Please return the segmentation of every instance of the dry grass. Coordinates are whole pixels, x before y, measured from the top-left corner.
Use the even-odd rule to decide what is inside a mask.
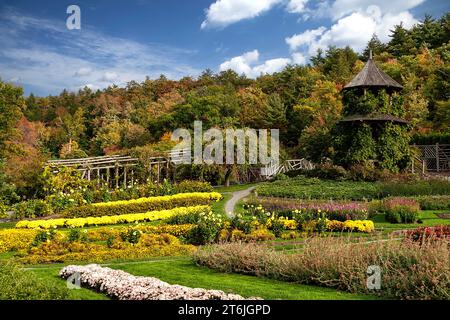
[[[367,293],[378,294],[387,298],[408,299],[450,299],[450,266],[449,243],[445,240],[420,244],[410,241],[384,240],[350,242],[344,238],[330,238],[312,238],[303,246],[300,253],[286,254],[262,245],[237,243],[214,245],[199,250],[194,256],[195,263],[225,272],[234,272],[267,277],[286,281],[325,286],[356,293]],[[372,265],[381,267],[381,289],[376,291],[367,289],[367,268]]]

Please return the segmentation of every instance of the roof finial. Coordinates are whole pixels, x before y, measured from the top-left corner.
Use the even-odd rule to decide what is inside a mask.
[[[373,54],[372,49],[370,49],[369,58],[371,61],[373,58]]]

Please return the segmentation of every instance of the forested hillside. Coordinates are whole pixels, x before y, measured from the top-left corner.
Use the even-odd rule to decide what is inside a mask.
[[[410,122],[413,141],[428,143],[450,141],[449,75],[450,71],[450,13],[437,20],[428,17],[408,31],[400,24],[392,30],[390,43],[381,43],[375,34],[361,55],[348,48],[331,47],[316,54],[308,66],[290,65],[280,72],[251,79],[231,71],[216,73],[206,69],[197,79],[187,76],[177,81],[167,79],[163,74],[157,79],[148,79],[141,83],[131,82],[125,87],[109,87],[103,90],[95,91],[85,88],[77,92],[64,91],[58,96],[37,97],[32,94],[24,98],[22,89],[0,82],[0,157],[4,159],[0,178],[20,189],[34,182],[43,162],[50,158],[70,158],[118,153],[136,152],[154,154],[169,148],[170,132],[177,128],[192,128],[194,120],[202,120],[204,129],[215,126],[222,127],[279,128],[283,153],[292,157],[305,157],[317,162],[324,158],[332,158],[334,150],[330,138],[331,129],[342,116],[342,87],[363,67],[371,49],[378,66],[403,86],[405,116]],[[5,183],[2,188],[11,186]]]

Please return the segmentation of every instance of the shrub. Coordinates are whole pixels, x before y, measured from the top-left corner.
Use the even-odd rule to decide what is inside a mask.
[[[343,167],[334,165],[331,163],[327,163],[318,166],[312,170],[308,170],[304,171],[304,175],[308,177],[313,177],[328,180],[343,180],[347,179],[347,172]]]
[[[424,180],[404,182],[400,182],[394,181],[384,182],[380,183],[380,193],[382,197],[397,196],[413,196],[436,195],[450,195],[450,181],[443,180],[439,179],[432,179],[428,180]]]
[[[441,144],[450,144],[450,133],[446,132],[429,132],[431,133],[423,134],[417,134],[412,137],[412,142],[413,144],[422,145],[430,145],[438,143]]]
[[[286,254],[269,247],[253,244],[232,243],[208,246],[201,248],[193,255],[193,259],[196,264],[206,266],[222,272],[234,272],[266,277],[284,281],[325,286],[355,293],[368,293],[377,294],[387,298],[408,299],[443,299],[448,300],[450,296],[450,254],[448,250],[448,240],[439,240],[432,243],[420,244],[412,242],[402,242],[391,239],[387,241],[374,241],[367,243],[362,239],[353,241],[340,237],[317,237],[309,239],[298,253]],[[366,283],[367,279],[367,268],[372,265],[380,266],[382,276],[382,285],[380,290],[369,290]]]
[[[276,237],[280,237],[283,232],[285,229],[285,225],[282,220],[277,219],[273,219],[275,220],[271,221],[270,229]]]
[[[186,238],[186,242],[196,245],[203,245],[209,243],[211,243],[217,239],[219,233],[223,226],[223,221],[220,215],[213,214],[211,211],[207,213],[201,213],[199,221],[197,222],[197,226],[191,229],[188,234]]]
[[[68,234],[67,236],[67,240],[70,242],[72,242],[79,241],[84,242],[88,241],[87,230],[84,230],[82,231],[78,229],[71,229]]]
[[[31,244],[33,246],[37,246],[42,243],[49,242],[54,239],[56,235],[56,231],[52,229],[53,230],[45,231],[41,231],[37,234],[36,235]]]
[[[450,195],[447,195],[443,196],[422,196],[414,197],[415,200],[418,201],[422,210],[450,210]]]
[[[142,233],[140,230],[138,230],[131,228],[129,228],[125,231],[120,233],[120,236],[122,240],[128,242],[132,244],[136,244],[138,243]]]
[[[186,193],[167,196],[161,196],[120,201],[96,203],[67,210],[64,214],[65,217],[83,217],[106,216],[118,215],[168,209],[179,207],[185,207],[199,205],[205,205],[209,204],[213,201],[218,201],[221,197],[220,193],[215,192],[205,193],[195,192],[197,193]]]
[[[19,203],[15,205],[13,210],[14,212],[14,217],[19,219],[24,218],[29,218],[42,217],[47,216],[52,214],[52,210],[50,206],[43,200],[30,200],[24,201]]]
[[[60,212],[66,209],[86,203],[85,195],[88,190],[89,182],[81,177],[81,173],[76,169],[68,167],[63,167],[59,168],[59,172],[55,175],[50,167],[46,167],[41,176],[41,179],[46,197],[46,201],[51,205],[52,209],[56,212]]]
[[[113,216],[92,217],[67,219],[63,218],[58,219],[38,220],[29,221],[27,220],[20,221],[16,224],[16,228],[38,228],[45,229],[65,227],[78,228],[93,225],[109,225],[125,223],[146,222],[165,219],[180,215],[196,215],[210,210],[210,206],[194,206],[192,207],[180,207],[168,210],[152,211],[146,213],[132,214],[128,214]]]
[[[8,217],[7,216],[7,212],[9,208],[9,207],[0,201],[0,219]]]
[[[6,262],[0,261],[0,300],[62,300],[68,298],[68,290],[64,287],[56,286],[52,283],[38,279],[31,271],[25,271],[17,265],[10,262]]]
[[[393,223],[414,223],[418,221],[420,208],[419,203],[413,199],[405,198],[392,198],[384,201],[384,207],[385,217],[386,221]]]
[[[190,180],[183,180],[183,181],[179,183],[174,185],[175,193],[183,193],[202,192],[212,192],[213,188],[209,182],[196,181]]]
[[[382,177],[383,173],[378,169],[374,167],[376,166],[370,165],[356,164],[351,166],[347,174],[347,178],[354,181],[371,181],[373,182],[378,180]]]

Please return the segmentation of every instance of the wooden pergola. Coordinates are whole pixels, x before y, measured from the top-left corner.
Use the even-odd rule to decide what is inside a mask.
[[[135,185],[135,168],[140,165],[139,159],[126,155],[111,155],[109,156],[103,156],[74,159],[60,159],[47,161],[46,166],[50,167],[53,173],[57,173],[62,167],[67,167],[74,168],[82,173],[82,178],[90,181],[97,180],[98,184],[104,183],[111,188],[118,188],[121,186],[127,187],[129,183]],[[148,174],[148,178],[152,181],[159,183],[165,178],[168,178],[170,174],[170,164],[177,165],[182,163],[187,159],[191,159],[190,150],[184,149],[170,151],[166,156],[156,156],[148,158],[145,165]]]
[[[78,159],[66,159],[50,160],[45,164],[52,169],[52,172],[57,173],[61,167],[69,167],[74,168],[82,173],[82,178],[90,181],[96,179],[100,185],[101,180],[107,183],[108,187],[114,187],[118,188],[120,185],[127,186],[129,181],[133,186],[134,182],[134,167],[138,165],[138,159],[127,156],[114,155],[112,156],[91,157]]]

